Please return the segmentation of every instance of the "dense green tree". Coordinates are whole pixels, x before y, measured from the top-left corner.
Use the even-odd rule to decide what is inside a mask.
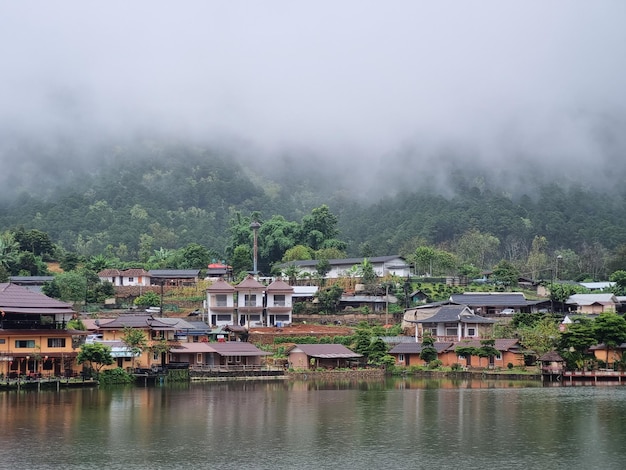
[[[532,246],[526,262],[527,270],[531,279],[539,279],[541,274],[547,266],[547,261],[548,259],[546,251],[548,244],[548,242],[545,236],[535,236],[532,242]]]
[[[463,234],[459,239],[456,246],[457,254],[464,264],[472,264],[482,269],[484,269],[490,266],[495,256],[497,256],[500,240],[496,237],[489,233],[482,233],[476,229],[471,229]]]
[[[422,341],[422,348],[419,355],[420,359],[428,363],[438,358],[438,354],[436,349],[434,346],[435,341],[431,334],[424,334]]]
[[[329,263],[328,259],[323,258],[318,260],[316,264],[316,272],[318,276],[322,279],[324,279],[326,275],[331,269],[330,263]]]
[[[526,349],[534,352],[536,356],[540,356],[549,351],[554,350],[558,343],[560,334],[558,323],[555,319],[549,316],[545,316],[531,326],[520,327],[518,330],[518,335],[520,338],[520,344]]]
[[[626,294],[626,270],[619,270],[614,272],[610,275],[609,280],[615,283],[612,290],[614,294],[622,296]]]
[[[30,252],[34,255],[43,257],[53,255],[54,251],[54,245],[49,237],[48,233],[36,229],[26,230],[21,226],[14,234],[14,239],[18,244],[21,251],[26,251]]]
[[[60,260],[59,265],[62,270],[66,272],[75,270],[78,266],[80,262],[80,258],[77,253],[71,252],[66,252]]]
[[[218,256],[216,252],[208,249],[200,244],[195,243],[191,243],[180,250],[180,260],[177,269],[206,269],[209,263]]]
[[[516,287],[518,285],[518,281],[520,274],[519,270],[510,262],[506,260],[501,260],[493,269],[492,277],[493,281],[508,288]]]
[[[495,347],[495,339],[481,339],[480,342],[480,347],[476,349],[476,354],[479,358],[492,358],[499,355],[500,353]],[[480,359],[479,360],[479,367],[480,365]]]
[[[314,250],[321,249],[324,241],[336,238],[339,232],[337,227],[338,217],[331,213],[329,207],[325,204],[312,210],[310,215],[303,216],[301,231],[301,242],[309,246]]]
[[[414,263],[416,271],[416,274],[427,274],[428,276],[432,276],[433,270],[433,263],[436,258],[436,251],[434,248],[426,246],[421,246],[417,248],[413,254],[412,259]]]
[[[24,276],[29,276],[48,275],[48,268],[46,263],[38,256],[26,251],[19,252],[17,263],[13,266],[12,273]]]
[[[588,351],[588,347],[598,344],[593,329],[593,321],[589,318],[577,318],[576,322],[569,324],[561,334],[559,339],[558,346],[561,355],[566,361],[568,368],[582,368],[586,357],[589,356]]]
[[[296,261],[305,260],[312,260],[311,251],[309,247],[302,245],[296,245],[286,250],[284,256],[283,254],[282,262]]]
[[[242,273],[246,273],[253,270],[253,255],[251,247],[247,245],[238,245],[234,250],[229,263],[233,267],[233,271],[236,276]]]
[[[103,367],[109,365],[113,364],[114,360],[109,346],[99,342],[92,343],[86,343],[81,346],[77,356],[77,364],[87,364],[90,370],[94,370],[97,377]]]
[[[18,262],[20,252],[19,245],[15,240],[13,235],[11,232],[5,231],[0,236],[0,264],[9,274],[13,269]]]
[[[334,247],[324,247],[314,252],[314,259],[320,260],[323,259],[329,260],[334,259],[341,259],[346,257],[346,253],[338,248]]]
[[[296,222],[289,222],[282,216],[276,215],[264,222],[259,229],[259,255],[262,260],[264,265],[269,266],[282,260],[287,250],[297,245],[298,238],[300,230],[300,225]]]
[[[81,273],[77,271],[69,271],[71,272],[60,273],[56,275],[50,287],[44,287],[43,289],[47,296],[48,295],[56,294],[60,300],[77,303],[84,302],[87,296],[87,278]]]
[[[325,289],[319,289],[316,295],[317,300],[318,299],[320,311],[324,313],[335,313],[339,304],[339,301],[343,293],[343,290],[339,284],[336,283]]]
[[[373,286],[377,283],[377,277],[372,264],[366,257],[361,264],[360,268],[361,274],[361,281],[365,286],[371,290]]]
[[[155,307],[160,306],[161,299],[159,294],[152,291],[148,291],[134,299],[134,305],[140,306]]]
[[[552,283],[549,285],[550,295],[550,299],[554,302],[562,304],[572,295],[579,293],[587,293],[590,291],[583,286],[577,284],[565,283]]]
[[[608,368],[609,364],[609,352],[626,341],[626,319],[614,312],[604,312],[595,319],[592,326],[592,330],[596,339],[599,344],[603,345],[606,350],[606,358],[605,362]]]
[[[148,342],[147,338],[145,334],[142,330],[129,327],[124,327],[123,334],[121,339],[124,344],[130,349],[133,359],[132,363],[132,367],[135,368],[135,364],[136,358],[140,356],[148,347]]]

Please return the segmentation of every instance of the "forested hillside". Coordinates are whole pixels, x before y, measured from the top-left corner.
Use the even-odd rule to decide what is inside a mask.
[[[333,183],[332,167],[313,175],[292,169],[291,175],[277,167],[252,170],[227,154],[184,145],[151,145],[138,148],[116,148],[98,155],[101,164],[75,175],[72,181],[56,189],[29,188],[3,201],[0,207],[0,230],[39,229],[64,251],[87,257],[104,254],[126,261],[142,261],[159,249],[174,250],[194,243],[206,247],[217,259],[228,259],[236,246],[233,227],[246,228],[252,215],[262,223],[275,218],[258,242],[261,248],[272,238],[273,246],[260,251],[265,271],[281,259],[290,244],[303,242],[302,234],[291,236],[285,230],[301,231],[308,226],[303,221],[313,209],[326,204],[337,219],[338,239],[346,244],[330,244],[343,250],[347,256],[368,256],[394,254],[413,255],[418,247],[427,246],[453,254],[456,266],[444,263],[433,267],[441,272],[455,271],[460,264],[471,264],[481,269],[489,268],[504,259],[518,265],[522,273],[529,269],[535,274],[550,267],[557,253],[563,260],[562,275],[597,278],[624,267],[620,255],[626,242],[626,201],[623,193],[609,194],[574,184],[567,186],[555,184],[528,187],[525,194],[511,195],[498,181],[466,180],[457,174],[454,186],[446,188],[445,196],[434,188],[417,187],[373,202],[358,201]],[[533,264],[531,256],[542,255],[541,262]]]

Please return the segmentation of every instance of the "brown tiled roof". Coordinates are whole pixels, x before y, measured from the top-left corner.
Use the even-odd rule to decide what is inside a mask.
[[[24,287],[9,283],[0,283],[0,310],[6,312],[32,314],[75,313],[71,305],[49,297],[43,294],[32,291]]]
[[[296,348],[300,349],[303,352],[310,357],[331,359],[334,358],[355,358],[362,357],[362,354],[356,353],[341,344],[297,344],[291,348],[291,351]]]
[[[537,359],[541,362],[564,362],[564,359],[555,351],[549,351]]]
[[[254,290],[264,290],[265,286],[256,280],[253,276],[249,275],[243,281],[236,286],[238,291],[239,290],[249,289]]]
[[[235,291],[235,288],[233,286],[222,279],[217,279],[219,280],[214,281],[211,286],[207,288],[207,291],[212,292],[228,292]]]
[[[516,339],[496,339],[495,342],[494,348],[500,351],[508,351],[513,350],[520,349],[519,341]],[[481,348],[481,340],[478,339],[474,340],[468,340],[466,339],[452,344],[449,350],[453,350],[459,347],[468,347]]]
[[[280,279],[273,281],[267,288],[268,293],[269,292],[293,292],[294,288],[284,281]]]
[[[120,271],[117,269],[107,269],[100,271],[98,274],[99,277],[116,277],[121,275]]]
[[[203,352],[216,353],[222,356],[265,356],[273,354],[259,349],[251,343],[235,341],[231,341],[229,342],[205,343],[183,343],[175,348],[171,349],[171,353],[199,353]]]
[[[390,354],[420,354],[423,348],[423,343],[413,342],[408,342],[406,343],[400,343],[390,350]],[[435,342],[433,345],[438,353],[444,352],[452,347],[454,343],[450,342]]]

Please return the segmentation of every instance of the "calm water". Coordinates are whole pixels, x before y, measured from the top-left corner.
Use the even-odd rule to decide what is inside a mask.
[[[396,379],[379,382],[251,382],[196,384],[174,387],[0,393],[0,424],[2,428],[0,468],[31,469],[56,468],[156,469],[160,468],[273,469],[387,468],[436,469],[531,469],[626,468],[626,386],[550,387],[510,382],[461,382]]]

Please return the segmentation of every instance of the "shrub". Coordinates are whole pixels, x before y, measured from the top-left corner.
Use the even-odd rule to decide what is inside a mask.
[[[104,385],[119,384],[128,384],[134,382],[134,377],[123,369],[118,367],[118,368],[106,370],[101,373],[99,377],[100,383]]]
[[[510,361],[507,365],[507,367],[509,370],[513,369],[514,366]]]
[[[434,360],[429,362],[428,364],[428,368],[431,369],[435,369],[439,368],[443,364],[441,360],[437,359]]]
[[[453,363],[451,366],[451,370],[456,371],[462,370],[462,365],[459,363]]]

